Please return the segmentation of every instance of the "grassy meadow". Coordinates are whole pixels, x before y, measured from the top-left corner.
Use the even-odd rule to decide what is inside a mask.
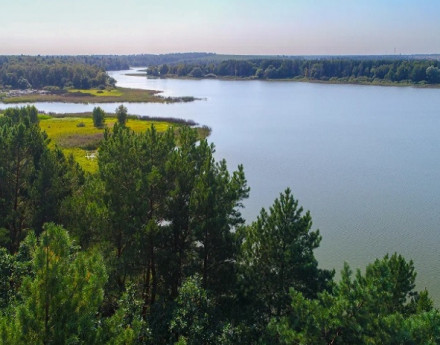
[[[98,89],[91,89],[87,90],[83,89],[69,89],[68,92],[71,93],[80,93],[86,95],[90,95],[100,97],[120,97],[124,94],[122,90],[117,88],[115,89],[106,89],[102,90]]]
[[[105,129],[111,129],[117,121],[116,117],[108,114],[105,119],[105,126],[101,128],[97,128],[93,124],[91,113],[80,113],[78,114],[57,114],[53,115],[43,114],[38,114],[40,128],[47,133],[50,140],[49,147],[54,148],[56,146],[60,147],[66,156],[72,155],[85,171],[93,173],[97,171],[97,151],[100,143],[104,136]],[[197,124],[192,121],[187,121],[179,119],[167,118],[161,120],[144,118],[133,115],[129,115],[126,126],[138,133],[145,131],[153,124],[158,132],[164,132],[170,127],[178,128],[185,125],[194,126]],[[203,139],[209,136],[211,131],[209,127],[203,126],[201,127],[196,127],[199,137]],[[3,115],[0,109],[0,117]]]
[[[62,117],[54,117],[44,114],[39,116],[41,129],[46,132],[51,141],[49,145],[52,147],[58,146],[62,149],[66,156],[72,154],[75,159],[82,167],[86,171],[91,172],[95,172],[97,168],[96,152],[100,142],[103,139],[105,128],[112,128],[116,121],[116,117],[106,117],[104,128],[95,128],[91,116],[87,117],[74,115]],[[171,122],[151,121],[147,121],[139,119],[128,119],[127,126],[136,132],[143,132],[153,124],[159,132],[163,132],[171,126],[177,126]],[[86,158],[89,156],[95,154],[95,158]]]

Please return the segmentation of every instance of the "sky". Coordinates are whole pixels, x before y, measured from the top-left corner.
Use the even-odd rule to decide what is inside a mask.
[[[1,15],[0,26],[0,54],[58,55],[95,54],[127,54],[185,52],[212,52],[222,54],[282,55],[364,55],[387,54],[421,54],[440,53],[440,0],[214,0],[12,0],[0,0]]]

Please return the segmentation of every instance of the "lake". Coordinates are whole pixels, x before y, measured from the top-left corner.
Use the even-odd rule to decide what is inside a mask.
[[[289,82],[149,79],[124,75],[128,71],[110,72],[117,81],[119,86],[163,90],[166,96],[194,96],[204,99],[192,103],[170,104],[125,103],[130,113],[137,114],[192,119],[213,129],[209,140],[216,144],[216,157],[226,159],[231,170],[243,163],[251,192],[250,197],[245,203],[243,214],[248,222],[254,221],[262,206],[269,207],[280,192],[290,186],[303,208],[311,211],[315,229],[320,228],[323,239],[316,253],[321,267],[341,269],[345,260],[354,268],[365,266],[376,258],[396,251],[414,260],[417,272],[417,289],[427,288],[439,305],[440,299],[440,99],[440,89],[423,89],[407,87],[385,87]],[[95,104],[36,103],[39,110],[59,112],[91,111]],[[106,111],[113,111],[118,104],[99,104]]]

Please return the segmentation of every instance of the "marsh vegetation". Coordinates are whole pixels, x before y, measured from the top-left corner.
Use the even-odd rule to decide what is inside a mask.
[[[21,94],[13,93],[5,93],[1,101],[6,104],[19,103],[50,102],[77,103],[101,103],[140,102],[168,103],[183,102],[190,102],[197,99],[191,96],[185,97],[164,97],[160,96],[159,91],[150,90],[132,89],[117,87],[108,89],[69,89],[43,92],[25,92]]]

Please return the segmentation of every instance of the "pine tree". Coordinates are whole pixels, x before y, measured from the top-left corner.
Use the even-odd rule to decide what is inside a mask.
[[[432,307],[432,302],[426,292],[418,293],[414,291],[414,267],[412,261],[407,262],[402,256],[396,254],[382,258],[367,266],[365,275],[359,270],[354,274],[346,263],[342,271],[340,281],[336,284],[331,292],[325,291],[318,294],[316,299],[306,298],[302,293],[291,289],[291,311],[279,319],[273,319],[269,327],[271,337],[276,340],[276,344],[290,344],[294,343],[323,345],[332,344],[437,344],[440,338],[440,312]]]
[[[318,230],[312,231],[312,220],[309,212],[303,213],[303,208],[298,206],[298,201],[294,199],[290,189],[286,189],[275,201],[268,212],[263,208],[255,222],[242,229],[244,240],[242,247],[242,283],[243,293],[251,302],[251,307],[248,311],[250,316],[259,318],[261,323],[265,325],[271,317],[279,318],[288,312],[290,305],[289,289],[294,288],[309,297],[313,297],[319,292],[326,288],[333,275],[333,272],[319,269],[318,264],[313,252],[319,245],[321,238]]]
[[[0,334],[4,340],[9,337],[8,344],[94,344],[97,338],[97,312],[103,299],[103,289],[107,279],[105,267],[101,256],[95,252],[80,252],[64,229],[53,224],[46,224],[44,231],[32,251],[32,274],[24,279],[20,292],[21,300],[13,310],[2,318],[0,322]]]
[[[25,232],[32,224],[33,217],[31,197],[32,189],[42,155],[47,151],[47,135],[40,130],[34,107],[10,108],[5,111],[4,117],[0,123],[0,227],[7,242],[10,252],[18,251],[20,241],[24,238]]]

